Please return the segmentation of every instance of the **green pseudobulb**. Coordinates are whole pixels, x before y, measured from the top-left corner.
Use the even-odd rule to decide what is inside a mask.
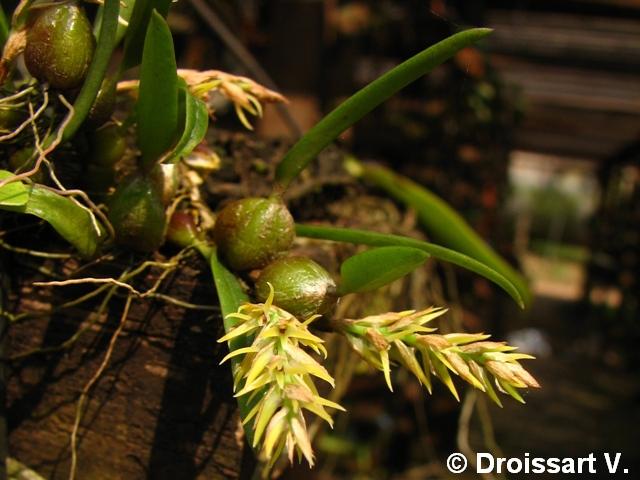
[[[257,298],[262,302],[266,301],[270,293],[269,283],[274,288],[274,295],[273,304],[287,311],[302,320],[316,314],[322,314],[328,312],[335,304],[337,300],[335,281],[325,269],[311,259],[304,257],[288,257],[276,260],[263,269],[255,285]]]
[[[293,218],[281,200],[277,198],[247,198],[230,203],[220,211],[216,219],[213,235],[219,251],[228,266],[237,271],[242,271],[261,268],[287,251],[291,246],[295,237],[295,230]]]
[[[89,134],[90,149],[84,177],[86,189],[90,195],[100,199],[115,183],[116,167],[117,162],[121,159],[125,152],[126,148],[126,141],[121,132],[121,128],[114,124],[108,124],[103,127]]]
[[[49,83],[52,87],[65,90],[79,87],[84,79],[95,49],[95,40],[92,33],[90,24],[83,10],[74,2],[65,2],[40,9],[34,9],[36,16],[27,30],[26,43],[24,54],[25,63],[30,73],[40,81]]]
[[[115,230],[117,243],[137,251],[146,252],[155,251],[163,242],[166,222],[165,209],[162,199],[162,184],[161,177],[154,172],[150,175],[134,175],[124,180],[118,187],[109,202],[109,219]]]

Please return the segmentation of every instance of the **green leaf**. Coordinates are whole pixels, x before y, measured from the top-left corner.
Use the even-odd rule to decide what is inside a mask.
[[[310,130],[289,150],[276,169],[276,180],[281,189],[285,189],[321,151],[347,129],[376,107],[394,94],[454,55],[460,50],[476,42],[491,33],[492,29],[478,28],[457,33],[417,54],[383,75],[353,95],[326,116]]]
[[[388,246],[372,249],[350,257],[341,266],[341,280],[338,291],[341,296],[350,293],[361,293],[377,289],[406,275],[425,262],[429,255],[425,251],[411,247]]]
[[[143,46],[149,22],[154,9],[163,17],[167,16],[172,0],[136,0],[131,13],[128,13],[130,17],[125,36],[124,53],[121,70],[125,70],[136,66],[140,63],[143,52]]]
[[[486,265],[466,255],[435,244],[401,236],[385,234],[354,229],[305,225],[296,224],[296,231],[298,236],[374,246],[405,246],[420,249],[441,260],[460,266],[476,273],[492,281],[504,289],[517,303],[520,307],[524,308],[523,298],[518,288],[507,278],[500,273]]]
[[[212,248],[209,259],[211,269],[223,316],[223,320],[225,333],[229,333],[236,324],[237,320],[226,317],[231,313],[235,313],[241,304],[250,301],[235,275],[226,268],[219,260],[216,249]],[[246,418],[258,398],[254,397],[249,401],[250,396],[242,396],[237,398],[241,419]],[[229,341],[229,352],[249,346],[245,336],[240,336]],[[246,437],[249,445],[253,444],[253,421],[247,423],[244,427]],[[237,357],[230,358],[233,373],[241,360]]]
[[[529,305],[531,301],[531,294],[528,288],[526,280],[482,239],[455,210],[442,199],[422,186],[384,167],[360,163],[352,158],[347,161],[347,168],[360,177],[383,189],[395,199],[414,209],[417,213],[419,221],[429,235],[436,241],[443,245],[465,254],[483,263],[510,281],[517,289],[525,305]]]
[[[19,206],[23,205],[28,201],[29,195],[27,187],[21,182],[16,181],[0,187],[0,207],[5,206]],[[14,176],[14,174],[5,170],[0,170],[0,182],[6,179]]]
[[[28,189],[28,200],[24,204],[17,206],[0,205],[2,209],[36,216],[48,222],[63,238],[74,246],[83,257],[92,257],[98,248],[100,241],[100,237],[96,231],[90,213],[67,197],[62,196],[38,184],[33,184]]]
[[[227,269],[225,265],[221,263],[218,257],[216,249],[212,249],[210,256],[210,263],[215,285],[218,295],[223,316],[226,317],[230,314],[236,312],[241,304],[249,301],[249,299],[235,275]],[[232,319],[225,319],[225,330],[231,330],[235,325]]]
[[[137,106],[138,126],[138,145],[142,153],[142,167],[146,170],[150,170],[163,153],[169,149],[174,142],[178,124],[178,78],[172,37],[168,26],[162,16],[154,11],[150,19],[145,40],[141,67],[138,102]]]
[[[103,14],[102,25],[95,52],[87,73],[87,76],[73,106],[74,110],[72,118],[66,126],[63,135],[63,141],[70,139],[76,132],[87,116],[95,100],[104,79],[111,56],[116,43],[116,32],[118,25],[118,19],[120,4],[120,0],[105,0]]]
[[[184,119],[184,127],[182,135],[171,153],[164,162],[168,163],[175,162],[181,158],[190,154],[193,150],[202,140],[207,132],[209,119],[207,106],[205,102],[195,97],[185,88],[181,88],[180,92],[184,99],[185,108]]]

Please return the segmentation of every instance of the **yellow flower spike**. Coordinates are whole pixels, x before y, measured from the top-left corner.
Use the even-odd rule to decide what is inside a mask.
[[[354,320],[344,320],[335,323],[354,349],[370,364],[383,372],[387,384],[391,389],[389,349],[388,345],[392,346],[390,353],[431,392],[431,373],[439,378],[458,400],[459,396],[450,373],[456,374],[476,388],[486,393],[495,402],[501,406],[489,376],[491,374],[498,390],[521,402],[521,397],[516,389],[539,386],[537,382],[517,361],[534,357],[526,354],[512,353],[516,348],[501,342],[487,341],[491,337],[483,333],[455,333],[443,335],[434,333],[436,329],[424,325],[447,312],[445,308],[431,307],[418,311],[389,312]],[[417,358],[419,351],[421,362]]]
[[[314,460],[312,447],[302,412],[304,410],[316,415],[333,427],[333,420],[325,408],[344,410],[341,406],[319,396],[312,377],[320,378],[334,387],[334,379],[320,363],[306,351],[307,347],[325,358],[327,353],[322,339],[309,331],[309,326],[318,316],[309,317],[303,323],[285,310],[273,305],[274,288],[269,284],[270,295],[260,304],[244,303],[234,315],[239,324],[219,341],[223,341],[245,335],[252,335],[251,345],[227,354],[224,360],[239,356],[245,356],[234,371],[234,388],[236,397],[248,395],[249,401],[257,402],[243,420],[244,425],[253,421],[254,437],[254,447],[260,445],[261,458],[272,466],[285,448],[291,459],[295,452],[312,465]]]

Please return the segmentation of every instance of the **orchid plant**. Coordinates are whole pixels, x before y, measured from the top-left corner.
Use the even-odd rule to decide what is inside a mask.
[[[8,215],[33,215],[48,223],[82,258],[91,259],[101,253],[124,249],[151,255],[167,240],[187,249],[197,249],[209,263],[222,312],[226,334],[218,341],[228,343],[235,393],[246,435],[268,472],[283,454],[314,464],[312,440],[307,428],[309,414],[333,425],[332,412],[344,408],[319,394],[318,379],[333,387],[335,380],[322,364],[328,353],[321,335],[313,329],[318,321],[341,336],[374,368],[381,371],[391,391],[393,366],[405,367],[429,392],[435,376],[458,398],[452,373],[501,404],[498,391],[523,402],[519,390],[539,385],[519,362],[531,357],[483,334],[439,334],[430,322],[446,313],[442,307],[379,314],[358,319],[338,318],[332,309],[342,296],[375,290],[413,271],[432,257],[470,270],[498,284],[523,308],[531,298],[522,276],[497,255],[443,199],[392,171],[344,156],[344,169],[362,181],[372,183],[417,212],[423,227],[439,244],[394,235],[322,225],[296,224],[281,196],[327,145],[383,101],[465,48],[491,33],[483,28],[464,30],[418,53],[346,100],[295,143],[276,166],[272,195],[264,199],[250,198],[225,206],[208,205],[200,189],[204,176],[215,172],[216,156],[203,142],[212,115],[209,97],[214,90],[228,99],[243,125],[251,130],[249,116],[260,117],[264,103],[286,101],[278,94],[246,78],[218,71],[178,70],[172,36],[165,19],[171,4],[170,0],[103,0],[91,25],[81,5],[73,1],[47,2],[22,0],[9,19],[0,9],[0,42],[5,46],[0,64],[2,149],[16,161],[4,159],[0,173],[0,207]],[[297,236],[373,247],[344,261],[337,277],[310,259],[289,256]],[[81,150],[87,141],[86,184],[76,179],[69,186],[60,179],[57,153],[66,148]],[[123,288],[144,298],[157,292],[138,292],[128,283],[152,262],[148,260],[117,278],[84,280],[115,289]],[[77,58],[60,58],[68,39],[78,42]],[[122,46],[122,60],[110,70],[114,49]],[[139,79],[123,80],[123,75],[139,65]],[[26,60],[28,71],[15,67],[21,54]],[[112,115],[116,97],[125,112]],[[175,269],[178,260],[172,259],[163,266]],[[114,183],[128,161],[122,182]],[[247,287],[240,278],[258,278]],[[2,319],[16,320],[3,310]],[[260,271],[255,277],[245,275],[250,270]]]

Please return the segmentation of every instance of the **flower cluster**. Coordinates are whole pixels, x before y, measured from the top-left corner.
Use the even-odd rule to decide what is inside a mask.
[[[254,116],[262,117],[262,102],[267,103],[285,102],[286,100],[282,95],[269,89],[246,77],[238,76],[216,70],[201,71],[185,69],[178,69],[178,75],[185,80],[191,91],[195,96],[207,101],[211,91],[217,91],[231,101],[234,105],[236,114],[244,126],[250,130],[254,130],[245,115],[245,111]]]
[[[245,304],[228,317],[238,320],[237,325],[218,342],[229,341],[242,336],[254,336],[250,346],[233,350],[222,361],[239,356],[243,357],[234,372],[234,389],[236,397],[249,395],[250,410],[243,420],[244,424],[254,420],[252,447],[261,443],[260,455],[269,470],[285,449],[291,462],[295,452],[313,467],[314,457],[303,411],[308,411],[320,417],[332,426],[333,422],[325,407],[344,410],[341,406],[320,396],[311,377],[317,377],[334,386],[334,379],[305,349],[309,349],[317,354],[327,357],[322,339],[309,332],[309,324],[319,316],[313,316],[302,322],[289,313],[273,304],[274,289],[263,304]]]
[[[342,332],[354,349],[370,364],[383,372],[388,386],[392,390],[390,371],[392,359],[410,371],[431,392],[431,375],[438,377],[458,400],[458,394],[449,372],[452,372],[485,393],[501,407],[501,403],[494,388],[524,403],[518,389],[539,386],[538,382],[520,365],[519,360],[534,358],[530,355],[513,352],[517,349],[502,342],[487,341],[489,335],[456,333],[443,335],[434,333],[437,329],[424,326],[430,321],[446,312],[446,309],[433,307],[420,311],[412,310],[371,316],[356,320],[343,320],[333,322],[337,329]]]
[[[211,92],[217,91],[233,103],[237,117],[247,129],[254,130],[246,117],[245,112],[258,117],[262,116],[262,103],[275,103],[286,102],[285,97],[278,93],[265,87],[246,77],[239,76],[216,70],[201,71],[189,69],[178,69],[177,73],[186,83],[191,93],[204,101],[208,102]],[[125,80],[118,83],[118,92],[130,92],[135,93],[139,85],[139,80]]]

